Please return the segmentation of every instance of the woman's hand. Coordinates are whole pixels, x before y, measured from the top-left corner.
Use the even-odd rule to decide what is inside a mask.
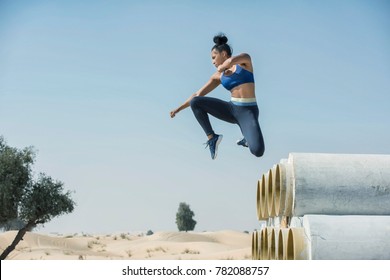
[[[226,69],[222,64],[218,66],[217,71],[220,73],[224,72]]]
[[[170,113],[171,118],[174,118],[179,111],[178,109],[174,109],[176,110],[172,110]]]
[[[229,58],[227,59],[221,64],[217,67],[217,71],[220,73],[224,72],[225,71],[229,68],[231,67],[232,63],[232,58]]]

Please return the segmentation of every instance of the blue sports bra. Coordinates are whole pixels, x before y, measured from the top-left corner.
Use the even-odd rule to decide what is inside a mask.
[[[223,73],[221,76],[220,81],[221,79],[221,84],[229,91],[235,87],[242,84],[247,83],[254,83],[254,78],[253,73],[243,68],[238,64],[236,66],[236,70],[232,74],[227,76]]]

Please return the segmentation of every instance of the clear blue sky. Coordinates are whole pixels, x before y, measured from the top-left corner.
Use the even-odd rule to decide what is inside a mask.
[[[196,230],[252,230],[258,227],[256,215],[256,184],[261,175],[291,152],[362,153],[388,154],[390,150],[390,1],[96,1],[22,1],[0,0],[0,132],[11,146],[21,148],[33,145],[38,151],[34,172],[43,172],[65,183],[65,189],[74,190],[73,198],[78,205],[73,213],[54,220],[39,230],[50,232],[107,232],[142,230],[176,230],[175,216],[180,202],[188,202],[195,213]],[[222,31],[227,35],[235,53],[248,52],[254,63],[257,98],[260,110],[260,122],[266,142],[266,152],[263,158],[256,158],[234,142],[241,137],[239,127],[212,119],[215,130],[224,135],[217,160],[211,161],[208,149],[204,149],[205,136],[189,108],[170,120],[169,113],[206,82],[215,70],[210,57],[213,35]],[[229,93],[220,86],[211,95],[228,101]]]

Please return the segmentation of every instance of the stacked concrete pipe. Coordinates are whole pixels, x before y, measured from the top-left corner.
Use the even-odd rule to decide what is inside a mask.
[[[283,159],[269,170],[263,174],[257,185],[257,214],[259,221],[265,221],[266,226],[257,235],[257,243],[255,259],[390,259],[390,247],[390,155],[331,154],[290,153],[288,159]],[[353,250],[354,246],[347,246],[351,240],[359,243],[370,244],[370,246],[361,246],[359,252]],[[375,253],[370,251],[368,247],[376,248],[378,245],[387,250]],[[325,249],[334,246],[340,249],[329,252]],[[273,237],[265,237],[265,233],[273,232]],[[318,236],[328,236],[332,239],[318,239]],[[369,236],[375,236],[374,240]]]

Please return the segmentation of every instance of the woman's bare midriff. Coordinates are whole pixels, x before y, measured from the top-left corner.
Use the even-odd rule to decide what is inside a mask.
[[[244,83],[246,84],[242,84],[235,87],[231,90],[231,96],[237,98],[254,98],[255,96],[255,87],[254,83]]]

